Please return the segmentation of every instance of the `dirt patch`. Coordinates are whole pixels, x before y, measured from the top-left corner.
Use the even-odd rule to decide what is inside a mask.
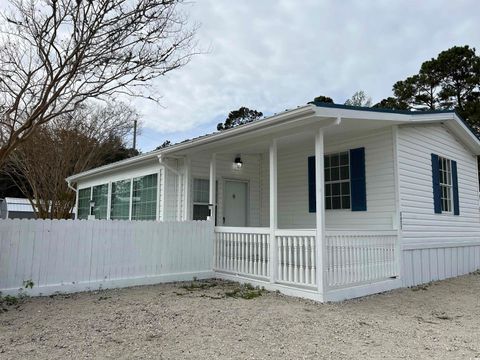
[[[420,289],[404,289],[341,303],[321,304],[218,280],[170,284],[28,299],[14,305],[4,305],[8,311],[0,313],[0,359],[102,358],[121,359],[144,358],[167,359],[359,359],[402,358],[471,359],[480,358],[480,275],[474,274],[458,278],[431,284]]]

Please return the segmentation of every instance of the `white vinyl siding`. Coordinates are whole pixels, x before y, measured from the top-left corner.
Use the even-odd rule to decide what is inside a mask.
[[[393,146],[393,139],[392,128],[341,141],[332,141],[326,136],[325,153],[332,153],[341,152],[361,147],[365,148],[366,189],[367,195],[367,211],[354,212],[349,210],[325,211],[327,229],[352,230],[385,230],[393,228],[393,220],[396,214],[395,203],[395,192]],[[278,155],[278,222],[280,228],[316,228],[315,213],[308,213],[308,171],[307,167],[308,157],[314,155],[314,142],[312,138],[311,142],[293,144],[279,148]]]
[[[400,202],[402,217],[403,244],[442,244],[449,242],[479,241],[480,221],[476,157],[469,151],[443,126],[439,125],[412,125],[399,127],[398,136]],[[431,154],[457,161],[457,170],[459,193],[460,216],[440,216],[434,213]]]

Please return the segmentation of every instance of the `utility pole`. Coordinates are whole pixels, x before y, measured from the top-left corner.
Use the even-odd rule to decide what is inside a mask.
[[[133,149],[136,150],[136,144],[137,128],[137,121],[135,118],[134,122],[133,137]]]

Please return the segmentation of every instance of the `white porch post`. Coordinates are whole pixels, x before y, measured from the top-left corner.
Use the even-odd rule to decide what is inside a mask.
[[[326,279],[326,261],[325,230],[325,216],[324,193],[324,138],[323,129],[319,129],[315,137],[315,171],[316,203],[316,274],[318,290],[324,296],[327,284]]]
[[[190,213],[191,209],[192,208],[190,199],[192,194],[191,187],[191,161],[190,157],[186,156],[184,160],[185,175],[184,178],[184,209],[183,220],[187,221],[191,219]]]
[[[270,206],[269,210],[270,220],[270,257],[270,282],[273,283],[276,279],[276,275],[277,261],[275,232],[277,228],[278,224],[277,217],[277,143],[276,139],[273,139],[270,145],[269,152],[269,198]]]
[[[211,209],[210,216],[210,220],[213,220],[213,224],[215,225],[216,213],[216,155],[214,152],[211,157],[210,163],[210,167],[209,190],[209,197],[210,211]]]

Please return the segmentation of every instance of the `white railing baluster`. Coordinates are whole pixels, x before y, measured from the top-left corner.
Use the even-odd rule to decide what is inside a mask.
[[[262,274],[263,276],[267,276],[267,268],[266,264],[267,264],[266,258],[267,254],[267,246],[266,248],[267,239],[266,239],[268,235],[261,235],[262,237],[262,248],[263,246],[262,255],[262,259],[263,269]]]
[[[310,284],[314,285],[317,281],[317,277],[315,275],[317,269],[315,261],[315,254],[316,250],[315,245],[315,236],[310,237]]]
[[[300,266],[300,282],[301,284],[305,284],[305,270],[303,257],[305,256],[305,238],[306,237],[303,236],[299,237],[300,245],[298,253],[299,254]]]

